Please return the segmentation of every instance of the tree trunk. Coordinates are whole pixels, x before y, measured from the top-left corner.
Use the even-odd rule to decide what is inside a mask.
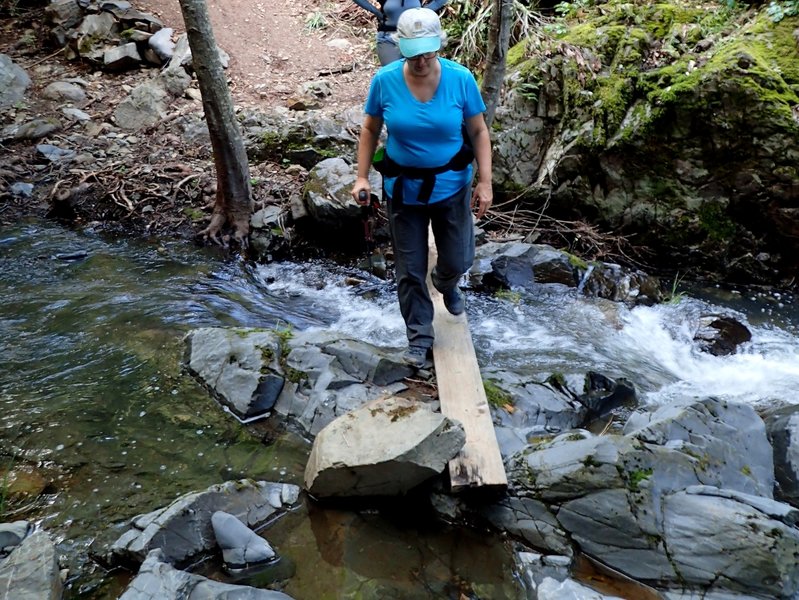
[[[211,224],[201,233],[219,243],[219,234],[225,225],[230,224],[235,240],[246,246],[252,207],[252,192],[247,157],[242,134],[234,112],[232,99],[227,85],[212,29],[205,0],[179,0],[192,56],[192,64],[198,79],[205,116],[210,135],[217,179],[217,193]],[[229,238],[225,235],[223,241]]]
[[[489,25],[488,42],[487,50],[488,58],[481,91],[485,103],[487,107],[485,118],[487,125],[491,126],[499,101],[499,97],[506,70],[506,59],[509,46],[511,25],[513,10],[513,0],[492,0],[492,11]]]

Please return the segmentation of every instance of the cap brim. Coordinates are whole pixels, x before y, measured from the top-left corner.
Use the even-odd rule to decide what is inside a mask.
[[[438,51],[441,46],[441,40],[439,36],[434,37],[412,38],[399,38],[398,41],[401,54],[408,59],[425,53]]]

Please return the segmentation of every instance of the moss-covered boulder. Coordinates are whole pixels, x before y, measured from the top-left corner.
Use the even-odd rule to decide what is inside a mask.
[[[296,112],[283,109],[276,109],[270,112],[243,111],[240,116],[245,136],[245,144],[249,160],[255,163],[266,161],[300,164],[308,170],[324,159],[340,157],[354,160],[356,139],[352,132],[361,126],[362,111],[351,108],[333,116],[319,111]]]
[[[784,18],[776,24],[765,11],[728,9],[723,3],[713,7],[693,2],[652,3],[611,1],[600,3],[582,2],[569,20],[560,21],[537,39],[528,39],[510,52],[507,92],[494,123],[496,183],[508,190],[524,190],[523,202],[542,203],[548,199],[551,213],[585,218],[622,233],[635,234],[635,243],[652,247],[671,267],[701,269],[732,280],[776,282],[792,278],[798,269],[795,257],[799,226],[799,17]]]

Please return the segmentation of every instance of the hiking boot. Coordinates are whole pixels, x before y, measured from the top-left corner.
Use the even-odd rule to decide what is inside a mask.
[[[442,293],[444,305],[449,312],[455,316],[462,314],[465,310],[465,296],[458,286],[456,286]]]
[[[424,367],[427,362],[428,348],[420,346],[409,346],[402,356],[402,360],[407,364],[415,368],[420,369]]]

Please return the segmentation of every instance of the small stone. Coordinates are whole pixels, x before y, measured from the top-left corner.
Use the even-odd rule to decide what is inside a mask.
[[[276,558],[276,554],[267,541],[251,530],[233,515],[222,511],[217,511],[212,516],[212,526],[219,546],[222,550],[226,569],[239,569],[272,561]]]

